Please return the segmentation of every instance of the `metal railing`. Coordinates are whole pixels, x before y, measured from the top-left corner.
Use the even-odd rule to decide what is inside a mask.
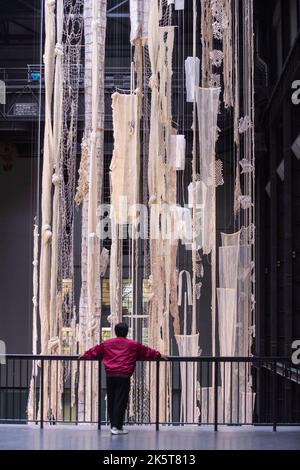
[[[292,364],[288,357],[201,357],[170,357],[166,360],[146,361],[139,361],[131,383],[131,396],[127,411],[126,422],[130,424],[154,424],[158,431],[160,425],[212,425],[216,431],[219,425],[271,425],[275,431],[278,425],[300,425],[299,399],[300,395],[300,367]],[[99,428],[108,422],[106,403],[106,384],[103,364],[97,360],[79,360],[77,356],[54,356],[6,355],[6,364],[0,366],[0,423],[36,423],[42,427],[47,422],[53,425],[61,423],[68,424],[95,423]],[[31,383],[31,416],[28,415],[28,399]]]

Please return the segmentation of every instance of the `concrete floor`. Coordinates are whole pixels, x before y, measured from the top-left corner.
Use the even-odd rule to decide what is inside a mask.
[[[61,425],[46,427],[42,430],[36,425],[0,425],[0,449],[13,450],[125,450],[219,450],[300,450],[300,428],[278,428],[278,432],[274,432],[268,427],[232,427],[220,426],[219,431],[215,433],[210,427],[197,427],[193,426],[177,427],[166,427],[162,426],[159,432],[155,431],[154,427],[146,426],[141,427],[135,426],[128,426],[129,434],[125,436],[112,436],[106,426],[100,432],[92,425],[66,426]]]

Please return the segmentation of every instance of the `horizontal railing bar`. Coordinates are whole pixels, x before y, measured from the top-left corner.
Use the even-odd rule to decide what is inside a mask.
[[[225,422],[217,422],[218,426],[225,426],[229,427],[236,426],[240,427],[244,426],[263,427],[268,427],[272,426],[272,422],[262,422],[258,423],[254,422],[235,422],[229,423]],[[209,426],[213,428],[214,424],[210,422],[193,422],[171,421],[165,421],[159,422],[159,426],[160,425],[172,426],[170,425],[178,426],[186,425],[197,426]],[[74,425],[86,424],[97,425],[99,421],[85,421],[67,420],[63,421],[61,420],[57,420],[52,421],[45,419],[43,423],[50,423],[53,427],[60,424],[69,425],[76,424]],[[7,421],[11,422],[26,423],[39,423],[39,420],[30,420],[22,418],[0,418],[0,424],[6,424]],[[156,422],[150,421],[152,422],[145,422],[141,423],[137,422],[125,422],[124,424],[127,426],[155,426]],[[276,422],[277,427],[299,427],[300,423],[296,422]],[[109,421],[101,421],[101,425],[105,425],[109,426]]]
[[[153,361],[174,362],[220,362],[244,362],[248,363],[261,362],[291,362],[291,357],[260,356],[242,357],[220,356],[213,357],[209,356],[169,356],[165,359],[161,358],[154,359]],[[47,360],[54,361],[58,360],[71,361],[82,361],[82,360],[96,361],[100,360],[98,358],[88,359],[79,358],[78,356],[70,355],[43,355],[21,354],[7,354],[0,356],[9,359]],[[138,362],[148,362],[153,360],[143,359]]]
[[[241,363],[245,368],[245,379],[247,372],[253,374],[255,370],[259,371],[263,369],[278,373],[283,370],[288,375],[280,374],[289,381],[289,370],[298,378],[299,368],[292,362],[291,357],[283,356],[199,356],[170,356],[155,359],[158,367],[160,363],[172,364],[177,363],[171,370],[177,374],[171,386],[171,399],[180,405],[183,391],[180,373],[182,363],[193,363],[195,368],[200,364],[201,417],[199,422],[194,421],[190,422],[190,416],[183,418],[176,412],[161,422],[161,416],[157,416],[154,421],[149,410],[149,422],[147,412],[145,420],[142,407],[144,396],[136,395],[137,404],[132,416],[126,425],[139,424],[155,425],[157,430],[160,425],[175,425],[218,426],[241,426],[245,425],[266,426],[287,426],[299,426],[297,411],[289,423],[287,414],[282,414],[282,407],[275,393],[274,399],[278,409],[266,409],[257,419],[256,414],[257,410],[256,397],[258,390],[251,385],[249,392],[244,388],[245,402],[243,408],[237,408],[233,398],[233,387],[231,382],[230,399],[230,419],[225,413],[225,401],[220,402],[217,393],[210,399],[211,390],[216,392],[217,388],[213,389],[211,382],[213,370],[215,374],[215,383],[225,388],[224,376],[220,377],[221,381],[218,380],[218,374],[231,365],[231,371],[239,368]],[[67,365],[72,372],[72,364],[77,367],[80,375],[79,362],[95,362],[101,364],[98,358],[85,360],[77,355],[43,355],[21,354],[0,355],[0,359],[7,358],[6,377],[6,387],[1,384],[0,391],[5,400],[5,418],[0,418],[0,423],[19,423],[28,422],[53,425],[66,424],[98,424],[98,428],[108,423],[107,419],[103,420],[101,416],[101,408],[98,409],[99,420],[93,419],[96,415],[86,416],[85,411],[83,418],[78,419],[78,413],[73,413],[74,406],[78,406],[79,396],[76,396],[76,405],[72,404],[70,400],[73,381],[65,380],[62,394],[70,419],[65,419],[64,413],[62,419],[55,419],[56,412],[54,409],[54,415],[46,409],[43,414],[33,419],[27,420],[24,416],[25,410],[23,400],[23,391],[28,391],[30,386],[23,386],[24,381],[19,380],[19,385],[15,385],[15,371],[18,371],[18,361],[22,370],[22,361],[36,363],[43,369],[38,373],[39,382],[34,385],[36,401],[42,390],[41,383],[43,384],[43,372],[49,373],[59,361]],[[98,389],[98,407],[103,401],[103,392],[106,388],[99,380]],[[8,418],[6,414],[16,416],[14,402],[20,407],[19,417]],[[8,369],[12,369],[13,387],[8,381]],[[12,410],[8,406],[11,401],[10,391],[14,392],[12,398]],[[238,372],[237,376],[238,384],[243,379]],[[206,380],[206,373],[202,373],[202,369],[208,370],[207,381]],[[44,369],[48,361],[50,369]],[[148,362],[151,360],[142,360],[138,362]],[[236,392],[240,393],[239,384]],[[239,367],[235,367],[232,365],[237,363]],[[159,388],[155,396],[159,396]],[[160,374],[156,378],[157,384]],[[217,407],[221,402],[221,409]],[[246,401],[249,395],[250,402]],[[250,421],[252,415],[254,422]],[[84,406],[87,399],[84,398]],[[52,361],[56,361],[53,366]],[[27,381],[30,376],[26,376]],[[157,410],[159,402],[157,401]]]

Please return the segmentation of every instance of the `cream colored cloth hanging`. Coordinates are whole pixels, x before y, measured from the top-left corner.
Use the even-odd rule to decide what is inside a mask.
[[[221,236],[222,246],[226,247],[227,246],[236,246],[240,244],[241,232],[241,230],[231,234],[223,233],[222,231]]]
[[[212,232],[213,228],[213,221],[215,217],[215,209],[213,204],[215,188],[215,178],[213,177],[215,165],[215,148],[217,132],[217,122],[220,88],[207,88],[195,87],[196,95],[198,116],[199,132],[200,162],[200,171],[201,179],[207,187],[206,199],[204,215],[204,233],[203,248],[204,254],[208,254],[212,249],[212,241],[215,239]]]
[[[190,209],[178,206],[176,206],[176,222],[177,238],[181,240],[183,244],[191,244],[192,242],[192,217]]]
[[[109,321],[112,327],[116,323],[122,319],[122,306],[120,302],[121,296],[120,273],[121,265],[121,261],[119,251],[119,226],[112,219],[111,230],[111,239],[112,239],[110,255],[110,278],[109,276],[110,284],[110,307],[111,311]]]
[[[100,276],[104,276],[106,272],[109,262],[109,251],[105,248],[103,248],[100,255]]]
[[[33,296],[32,300],[33,312],[32,320],[33,318],[32,327],[32,354],[37,355],[38,332],[37,329],[38,303],[38,236],[39,238],[38,229],[38,225],[34,224],[33,237],[34,242],[33,249]],[[29,421],[34,420],[35,416],[35,409],[34,411],[36,389],[35,388],[35,379],[38,373],[37,364],[35,360],[32,365],[32,369],[27,406],[27,416]]]
[[[210,53],[213,49],[213,37],[212,24],[213,22],[211,6],[211,0],[201,0],[201,33],[202,53],[202,57],[201,64],[202,72],[201,83],[203,87],[208,87],[212,72],[212,64],[210,58]]]
[[[237,289],[231,289],[217,288],[218,306],[219,332],[220,348],[220,356],[235,356],[236,333],[237,313]],[[233,386],[231,369],[232,365],[224,363],[223,366],[225,372],[221,371],[222,383],[223,406],[225,407],[225,420],[230,421],[230,403],[236,403],[238,387]]]
[[[168,154],[168,162],[174,169],[184,171],[185,167],[185,161],[186,143],[185,136],[177,134],[178,135],[170,135],[169,141]]]
[[[195,86],[199,86],[200,74],[200,61],[198,57],[197,56],[194,60],[194,57],[188,57],[185,61],[186,88],[186,92],[187,96],[186,101],[188,102],[192,102],[194,101],[195,91]]]
[[[50,338],[48,344],[49,354],[57,354],[61,353],[61,344],[62,340],[59,328],[59,319],[57,315],[60,310],[57,304],[62,298],[58,295],[57,287],[58,273],[58,263],[60,252],[59,240],[60,236],[61,204],[61,191],[62,171],[61,152],[63,96],[63,78],[64,74],[63,65],[63,47],[62,43],[63,35],[64,14],[63,7],[64,9],[63,0],[57,0],[56,9],[57,33],[57,42],[55,48],[56,59],[55,68],[54,96],[53,117],[53,166],[54,172],[52,176],[52,181],[54,189],[53,194],[52,225],[52,241],[51,264],[50,306]],[[59,364],[56,371],[53,367],[51,370],[51,379],[50,400],[52,404],[56,403],[56,405],[59,409],[61,405],[63,383],[59,383],[59,371],[62,366]],[[60,417],[58,410],[52,410],[58,420]]]
[[[100,237],[101,227],[100,216],[97,208],[102,200],[104,144],[104,68],[106,25],[106,0],[84,0],[84,34],[85,46],[84,50],[85,66],[84,74],[85,102],[85,129],[82,144],[82,153],[80,171],[81,197],[83,198],[82,213],[81,274],[81,290],[80,297],[78,334],[79,352],[82,352],[92,346],[99,341],[100,334],[101,314],[100,252]],[[97,417],[97,369],[94,364],[86,364],[86,380],[84,380],[83,366],[80,362],[78,393],[78,412],[79,420],[91,419],[91,415]],[[91,381],[91,372],[93,372],[93,385]],[[93,305],[91,313],[88,304]],[[92,259],[93,250],[95,254],[95,259]]]
[[[237,310],[237,289],[217,288],[218,309],[219,333],[220,355],[226,357],[235,355],[236,330]],[[223,363],[224,372],[221,371],[222,383],[222,393],[223,397],[222,401],[225,409],[225,418],[228,422],[230,419],[230,408],[232,403],[235,403],[236,391],[236,387],[233,387],[231,380],[231,369],[232,365]],[[233,394],[233,401],[231,402],[231,397]]]
[[[224,63],[223,67],[224,83],[224,103],[226,107],[230,107],[234,105],[233,88],[233,33],[232,10],[232,0],[223,0],[223,16],[222,20],[223,32],[223,45]]]
[[[228,288],[237,289],[238,268],[239,262],[239,245],[235,246],[219,247],[219,280],[221,288]]]
[[[55,6],[55,1],[51,0],[45,1],[45,53],[44,57],[45,71],[45,123],[43,164],[42,179],[42,195],[41,212],[42,218],[41,241],[40,268],[40,296],[39,309],[41,328],[41,353],[47,353],[49,336],[50,298],[51,243],[52,236],[51,221],[51,202],[52,180],[53,158],[53,135],[51,119],[55,53],[55,16],[54,12]]]
[[[249,334],[248,326],[249,318],[249,310],[251,302],[251,283],[249,282],[251,274],[251,246],[242,244],[242,230],[238,230],[240,231],[230,234],[221,233],[221,237],[223,246],[219,248],[220,252],[219,260],[220,278],[220,287],[233,287],[233,289],[218,289],[219,320],[225,322],[222,319],[225,314],[229,325],[232,330],[231,337],[229,332],[220,332],[220,348],[222,343],[222,347],[223,353],[228,355],[232,349],[232,345],[231,341],[234,341],[233,351],[232,355],[241,356],[248,356]],[[239,400],[246,400],[248,407],[250,401],[253,397],[251,390],[248,390],[247,366],[240,364],[238,369],[234,364],[231,371],[228,365],[223,365],[224,369],[222,376],[225,380],[225,385],[222,390],[225,407],[225,415],[227,420],[240,420],[245,419],[242,411],[233,406],[231,417],[228,413],[229,402],[235,403]],[[247,412],[248,420],[252,410],[252,404]],[[225,328],[220,323],[219,328]],[[240,390],[239,397],[237,391]],[[246,389],[246,395],[243,394]]]
[[[219,322],[220,350],[221,356],[234,356],[235,351],[236,331],[237,301],[236,303],[237,290],[229,288],[218,288],[217,291],[218,300]]]
[[[135,44],[137,40],[141,40],[143,44],[146,42],[148,35],[148,23],[150,4],[150,0],[130,0],[130,14],[131,30],[130,37],[131,43]]]
[[[201,249],[203,247],[204,231],[204,219],[206,199],[207,188],[205,184],[201,181],[195,181],[195,189],[192,181],[188,187],[188,207],[193,209],[194,201],[194,195],[195,193],[196,215],[195,213],[196,223],[196,237],[195,241],[197,250]]]
[[[156,201],[158,197],[157,192],[157,186],[159,171],[163,161],[159,155],[159,114],[160,110],[159,101],[158,78],[159,39],[159,31],[158,6],[157,2],[151,2],[149,16],[149,23],[148,30],[149,34],[148,39],[148,48],[151,67],[151,76],[149,84],[151,91],[151,110],[150,121],[149,144],[148,178],[149,199],[149,203],[152,203]]]
[[[33,296],[32,300],[33,310],[33,316],[32,339],[32,354],[35,355],[37,354],[37,348],[38,334],[37,327],[38,305],[38,254],[39,250],[38,241],[39,236],[38,231],[38,226],[36,223],[34,226],[33,236],[34,240],[33,255]]]
[[[199,395],[201,414],[201,424],[214,424],[215,420],[215,409],[214,405],[215,401],[215,391],[214,387],[210,386],[202,386],[199,390]],[[217,410],[219,420],[223,415],[223,402],[222,387],[217,385],[218,405],[218,410]]]
[[[166,194],[165,175],[166,171],[165,164],[165,157],[169,143],[169,138],[171,134],[171,89],[172,67],[172,58],[174,39],[174,27],[158,27],[158,7],[155,2],[152,2],[150,11],[149,22],[149,33],[148,46],[151,65],[151,76],[149,84],[152,90],[151,97],[151,109],[149,143],[148,181],[149,191],[149,204],[158,203],[162,200],[166,200]],[[158,72],[160,79],[158,83]]]
[[[251,245],[240,245],[239,250],[238,279],[238,291],[237,298],[238,302],[237,321],[238,329],[237,331],[238,335],[236,347],[236,354],[241,356],[248,355],[249,342],[250,338],[249,331],[249,318],[251,310]]]
[[[55,56],[55,0],[47,0],[45,3],[45,52],[44,56],[45,76],[45,124],[43,154],[42,189],[41,214],[42,223],[41,234],[40,268],[39,289],[39,309],[41,336],[41,353],[46,354],[49,352],[48,347],[48,342],[50,338],[50,295],[51,263],[52,218],[51,210],[52,206],[51,202],[52,182],[53,160],[53,133],[51,117],[52,117],[52,109],[53,87]],[[48,404],[47,400],[48,394],[48,368],[47,364],[45,368],[44,395],[46,398],[44,402],[44,416],[47,416],[48,410]],[[38,413],[40,416],[40,405]]]
[[[168,141],[171,131],[171,120],[172,114],[171,109],[172,73],[173,75],[172,66],[172,59],[174,43],[174,26],[165,26],[163,27],[159,27],[159,43],[158,66],[160,85],[159,93],[161,110],[161,121],[164,126],[166,131],[166,135],[160,143],[164,143],[163,148],[164,154],[165,154]]]
[[[172,199],[172,205],[176,203],[176,199],[170,198],[168,181],[170,175],[173,182],[176,176],[173,170],[166,163],[167,149],[169,145],[169,138],[172,132],[171,124],[172,120],[171,108],[172,68],[172,59],[174,39],[174,27],[170,26],[159,27],[159,13],[163,22],[162,4],[160,2],[160,13],[158,9],[158,2],[151,2],[150,8],[148,34],[148,47],[151,66],[151,77],[149,83],[151,90],[151,108],[149,142],[148,179],[150,214],[150,233],[157,235],[150,240],[151,290],[149,302],[149,344],[165,354],[169,354],[170,348],[169,332],[170,328],[170,310],[174,320],[174,330],[178,331],[179,322],[176,306],[176,277],[171,271],[176,265],[176,244],[174,244],[174,236],[169,240],[164,240],[162,231],[157,222],[163,215],[163,203],[167,202]],[[161,378],[164,384],[167,376],[167,386],[162,386],[159,414],[161,420],[167,419],[171,412],[170,393],[170,370],[169,365],[161,366]],[[150,389],[153,389],[154,383],[151,383]],[[154,408],[151,413],[155,412]]]
[[[88,310],[89,320],[93,321],[95,316],[97,283],[101,280],[96,276],[97,272],[97,262],[99,262],[98,254],[99,248],[99,242],[97,234],[97,216],[98,194],[97,189],[98,183],[97,160],[97,141],[100,137],[99,132],[99,123],[98,123],[100,103],[99,97],[100,89],[100,82],[99,61],[103,60],[103,52],[99,49],[98,39],[100,24],[100,15],[98,1],[93,0],[92,5],[92,97],[92,132],[90,138],[90,151],[89,182],[88,205],[88,236],[87,259],[87,286]]]
[[[54,189],[53,199],[52,222],[53,226],[52,233],[51,273],[50,300],[50,338],[57,337],[58,333],[57,327],[58,325],[56,315],[57,286],[59,245],[59,233],[60,211],[61,202],[60,195],[60,186],[62,178],[61,171],[62,167],[60,159],[61,153],[61,138],[62,120],[63,98],[62,90],[63,88],[63,48],[62,43],[64,15],[63,8],[63,0],[57,0],[56,10],[57,30],[57,42],[55,48],[56,59],[55,68],[54,96],[53,131],[53,156],[54,172],[52,176],[52,181]]]
[[[197,363],[185,362],[181,362],[180,365],[181,387],[181,421],[188,423],[199,423],[199,410],[197,406]],[[177,343],[179,352],[179,356],[191,357],[195,357],[199,356],[199,333],[194,335],[177,335],[175,336]]]
[[[139,183],[140,165],[139,142],[139,100],[136,94],[123,95],[115,92],[112,96],[113,119],[114,131],[114,147],[113,156],[110,167],[111,185],[111,216],[116,223],[124,224],[131,222],[130,217],[129,208],[139,203]]]
[[[185,270],[183,270],[179,273],[178,288],[178,305],[181,306],[182,304],[182,289],[183,277],[184,273],[186,277],[187,289],[187,297],[188,305],[191,306],[192,304],[192,293],[191,276],[189,272]]]
[[[176,221],[174,211],[171,209],[176,206],[177,188],[177,177],[176,170],[170,164],[166,164],[166,201],[169,209],[171,228],[171,238],[168,242],[169,250],[169,274],[170,302],[170,311],[173,321],[174,334],[179,334],[180,332],[179,312],[177,298],[178,273],[176,268],[178,244],[178,241],[175,236],[175,227]],[[172,128],[170,132],[175,132]]]
[[[203,181],[196,181],[195,184],[195,189],[192,181],[188,186],[188,207],[192,208],[193,206],[194,198],[194,194],[196,194],[196,207],[199,207],[204,208],[205,204],[207,188]]]
[[[175,10],[183,10],[185,5],[185,0],[175,0]]]

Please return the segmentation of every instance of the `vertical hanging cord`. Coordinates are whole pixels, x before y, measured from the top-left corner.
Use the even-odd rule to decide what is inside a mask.
[[[134,72],[134,63],[131,59],[131,72],[130,89],[130,93],[133,94],[134,92],[135,85]]]
[[[193,278],[192,282],[193,292],[192,319],[192,334],[196,334],[196,199],[195,195],[196,179],[196,94],[194,89],[193,112],[193,142],[192,175],[194,197],[193,198],[192,237],[193,235],[192,256],[192,262]],[[196,27],[197,11],[196,0],[193,0],[193,55],[194,63],[195,65],[196,51]],[[194,77],[196,77],[196,73],[194,73]],[[196,82],[194,84],[196,87]]]
[[[216,168],[215,149],[215,145],[213,149],[212,162],[212,241],[211,264],[211,301],[212,323],[212,355],[216,357],[217,349],[217,344],[218,338],[217,339],[216,319],[217,321],[216,314],[216,257]],[[212,100],[212,94],[211,97]]]
[[[240,109],[239,102],[240,98],[239,93],[240,76],[239,53],[239,0],[234,0],[235,4],[234,16],[235,26],[234,25],[235,34],[235,84],[234,123],[234,139],[236,151],[235,166],[235,183],[238,183],[240,180],[239,170],[240,152],[240,137],[238,128],[239,116]],[[241,226],[240,208],[239,205],[236,208],[234,231],[240,230]]]
[[[185,83],[185,61],[184,34],[185,34],[184,27],[184,10],[185,12],[184,8],[181,15],[182,19],[182,56],[183,54],[182,61],[182,117],[183,115],[182,124],[182,134],[186,133],[185,132],[185,95],[184,91]],[[181,200],[184,206],[185,204],[185,190],[184,186],[186,170],[186,165],[184,171],[180,172],[181,188],[180,186],[181,193],[181,197],[180,202]],[[178,63],[179,65],[179,60]]]
[[[134,259],[136,246],[134,240],[134,225],[132,222],[131,227],[131,240],[129,240],[129,246],[131,250],[129,252],[129,259],[131,259],[131,269],[129,270],[131,279],[130,278],[131,290],[131,338],[135,340],[134,316],[136,315],[136,311],[134,302],[135,298],[136,284],[137,280],[135,277],[135,271],[134,267],[135,267]],[[131,44],[130,51],[131,66],[130,73],[131,71],[130,84],[130,92],[133,97],[135,87],[134,66],[133,55],[132,50],[133,48]],[[133,102],[131,105],[131,120],[133,117]]]
[[[38,130],[37,153],[37,157],[38,161],[37,168],[37,189],[36,194],[37,192],[36,211],[36,223],[39,228],[40,220],[40,180],[41,158],[41,113],[42,91],[43,64],[43,33],[44,11],[44,0],[42,0],[41,7],[40,33],[40,54],[39,63],[40,61],[39,68],[40,77],[39,86],[39,99],[38,122]]]
[[[255,112],[254,103],[255,105],[254,96],[255,91],[254,88],[254,34],[253,23],[254,19],[253,14],[253,0],[251,0],[250,9],[251,7],[250,18],[250,24],[251,29],[250,33],[251,47],[251,88],[252,86],[251,95],[251,117],[252,127],[251,131],[252,137],[252,163],[253,167],[252,180],[253,208],[252,221],[255,227],[256,225],[255,194]],[[254,279],[252,285],[252,291],[255,302],[256,296],[256,285],[255,280],[256,262],[256,258],[255,243],[253,243],[252,246],[252,259],[254,268],[253,269],[253,273]],[[251,326],[255,326],[256,320],[256,309],[254,303],[253,307],[253,311],[251,311]],[[255,242],[255,228],[254,231],[253,238],[254,236],[254,242]],[[251,308],[252,306],[252,300],[251,302]]]
[[[130,302],[130,317],[131,335],[131,339],[135,339],[134,319],[135,315],[134,297],[135,292],[135,288],[134,265],[134,254],[135,250],[134,245],[134,228],[133,224],[129,224],[130,229],[129,252],[129,257],[128,255],[129,261],[129,289],[131,289],[131,299],[129,296]]]
[[[41,5],[40,33],[40,39],[39,70],[40,75],[39,88],[39,97],[38,120],[38,125],[37,148],[37,162],[36,185],[36,210],[35,223],[37,227],[37,232],[39,231],[40,221],[40,196],[41,198],[40,189],[40,185],[41,163],[41,114],[42,92],[42,88],[43,66],[43,35],[44,13],[44,0],[42,0]],[[39,296],[39,290],[37,287],[36,295]],[[37,252],[37,259],[39,258],[39,254]],[[38,304],[38,297],[36,301]],[[37,266],[37,270],[39,269]]]
[[[134,285],[133,262],[133,253],[134,249],[133,242],[133,233],[134,229],[133,224],[128,224],[128,233],[130,230],[130,235],[128,241],[128,281],[129,289],[131,289],[131,303],[130,307],[131,311],[130,319],[131,335],[131,339],[134,339],[134,307],[133,303],[134,293]],[[130,94],[133,95],[133,91],[134,87],[133,83],[134,79],[134,66],[132,58],[133,57],[132,48],[132,44],[130,47]],[[132,105],[131,107],[131,113],[132,111]]]

